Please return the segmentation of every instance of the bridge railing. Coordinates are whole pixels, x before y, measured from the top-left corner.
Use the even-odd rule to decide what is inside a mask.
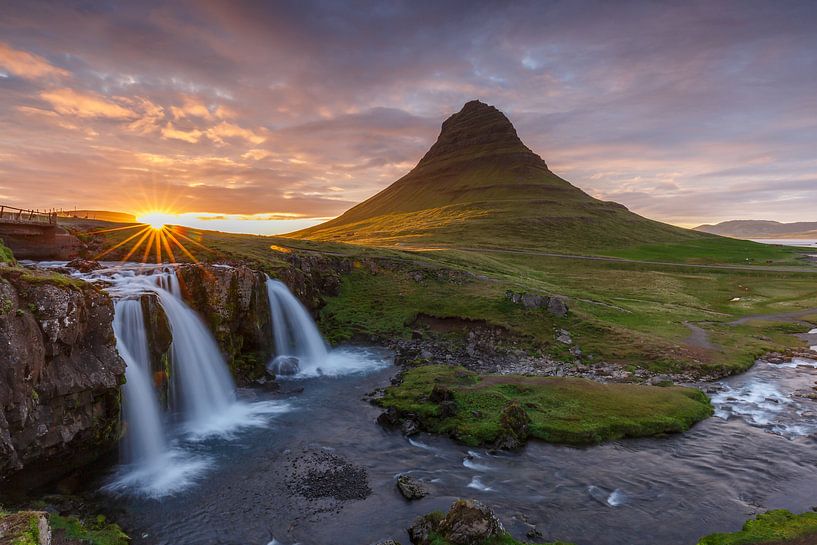
[[[23,209],[4,205],[0,205],[0,221],[7,222],[30,223],[38,223],[57,224],[57,212],[52,210]]]

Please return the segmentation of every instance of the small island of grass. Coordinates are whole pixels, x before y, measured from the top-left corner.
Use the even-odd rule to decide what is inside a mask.
[[[684,431],[713,413],[707,395],[694,388],[646,386],[633,384],[605,384],[573,377],[480,376],[461,367],[428,365],[409,369],[404,375],[400,384],[388,387],[378,403],[396,418],[414,420],[422,431],[449,435],[468,445],[516,446],[531,437],[549,442],[578,445],[591,444],[628,437],[642,437]]]

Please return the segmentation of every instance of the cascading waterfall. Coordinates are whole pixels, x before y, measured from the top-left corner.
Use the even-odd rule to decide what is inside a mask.
[[[128,424],[128,433],[124,442],[125,459],[130,463],[153,465],[160,463],[162,457],[167,451],[167,444],[162,425],[161,415],[157,398],[151,381],[148,343],[142,306],[139,300],[127,299],[116,302],[113,326],[119,352],[126,364],[126,382],[124,386],[124,399],[123,408],[125,420]]]
[[[321,372],[321,368],[327,361],[329,354],[327,345],[306,309],[282,282],[267,277],[266,285],[270,308],[276,357],[271,363],[272,370],[284,374],[293,374],[292,371],[313,374]],[[298,358],[298,368],[286,367],[287,357]]]
[[[172,399],[174,408],[180,411],[184,418],[195,424],[202,424],[223,414],[235,401],[235,385],[217,345],[211,334],[199,316],[176,295],[161,287],[156,287],[154,290],[167,317],[172,336],[171,351],[171,360],[173,367]]]
[[[211,459],[191,452],[181,446],[180,442],[203,439],[214,436],[229,439],[234,431],[242,428],[268,425],[270,416],[289,410],[288,404],[276,401],[242,402],[237,400],[235,385],[215,340],[199,315],[182,300],[178,277],[172,267],[147,274],[139,274],[130,269],[119,270],[112,276],[90,277],[111,282],[110,292],[120,298],[115,305],[114,326],[118,349],[127,365],[124,392],[124,415],[128,430],[123,444],[126,464],[120,468],[106,489],[115,492],[135,493],[159,498],[177,492],[193,484],[212,463]],[[171,374],[170,408],[182,423],[182,435],[174,434],[174,428],[165,428],[157,396],[151,381],[149,340],[140,295],[148,292],[155,293],[166,316],[172,337],[170,348]]]

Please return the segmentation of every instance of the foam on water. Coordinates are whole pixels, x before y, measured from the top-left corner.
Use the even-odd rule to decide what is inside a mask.
[[[494,489],[484,484],[478,476],[474,476],[467,486],[469,488],[475,489],[484,492],[495,490]]]
[[[206,420],[197,420],[189,422],[183,425],[182,430],[187,440],[194,441],[200,441],[213,438],[233,439],[236,433],[248,428],[266,427],[270,422],[271,417],[290,411],[292,407],[288,403],[276,401],[268,401],[249,403],[238,401],[231,404],[223,411],[210,417]]]
[[[156,463],[148,464],[133,464],[123,465],[118,468],[109,482],[102,489],[107,492],[119,495],[131,495],[158,499],[176,494],[192,486],[201,479],[213,464],[210,458],[194,455],[183,449],[174,448],[163,453]]]

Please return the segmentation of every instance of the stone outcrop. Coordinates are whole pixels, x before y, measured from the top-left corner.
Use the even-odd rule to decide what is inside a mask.
[[[30,481],[46,481],[92,460],[114,447],[120,436],[120,385],[124,380],[125,365],[116,350],[112,326],[113,306],[109,297],[95,287],[57,274],[8,268],[0,270],[0,412],[0,478],[15,474]]]
[[[413,500],[420,499],[428,495],[428,490],[422,482],[408,475],[399,475],[397,478],[396,485],[399,491],[404,498],[408,500]]]
[[[435,513],[417,518],[408,530],[411,541],[414,545],[430,545],[434,536],[438,536],[447,542],[456,545],[477,545],[492,539],[505,535],[505,531],[500,521],[487,506],[476,500],[460,500],[454,502],[445,516]]]
[[[159,395],[159,400],[163,407],[167,407],[170,392],[169,388],[171,368],[170,359],[170,346],[172,342],[172,335],[167,317],[157,295],[153,293],[145,293],[140,296],[140,301],[143,311],[148,342],[151,371],[154,385]]]
[[[547,296],[527,292],[517,293],[510,290],[506,292],[506,299],[527,309],[542,308],[546,309],[552,315],[559,318],[567,316],[569,310],[567,298],[559,295]]]
[[[177,272],[183,297],[204,319],[218,342],[237,380],[243,382],[259,378],[265,374],[265,365],[272,354],[271,331],[271,321],[264,274],[244,266],[195,265],[188,264],[178,267]]]

